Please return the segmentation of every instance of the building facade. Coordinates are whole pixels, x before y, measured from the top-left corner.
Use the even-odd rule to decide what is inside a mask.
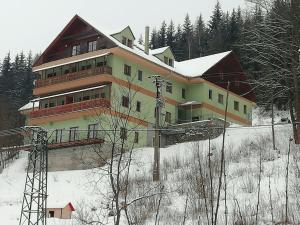
[[[128,137],[138,146],[148,146],[152,144],[153,133],[152,129],[155,122],[156,88],[151,77],[158,74],[164,81],[161,91],[163,102],[161,126],[167,126],[171,124],[186,123],[201,120],[207,120],[215,118],[224,118],[226,101],[227,86],[229,82],[228,114],[228,121],[243,125],[252,125],[252,108],[255,103],[255,96],[235,54],[231,51],[180,62],[176,62],[173,54],[169,46],[153,50],[148,48],[148,37],[144,45],[136,44],[134,35],[129,26],[115,32],[107,33],[94,27],[80,17],[76,15],[36,61],[33,69],[37,76],[33,93],[37,98],[19,110],[27,116],[27,125],[41,126],[53,132],[50,141],[52,147],[56,148],[78,144],[86,144],[103,142],[104,138],[100,130],[109,130],[109,117],[126,117],[129,128],[138,128]],[[127,136],[127,128],[120,126],[120,136]]]

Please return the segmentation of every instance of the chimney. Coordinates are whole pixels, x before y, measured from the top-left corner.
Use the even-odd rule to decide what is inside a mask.
[[[145,29],[145,39],[144,48],[145,46],[144,51],[148,56],[149,54],[149,26],[146,26]]]

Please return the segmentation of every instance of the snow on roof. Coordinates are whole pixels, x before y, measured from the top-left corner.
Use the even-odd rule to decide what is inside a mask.
[[[71,210],[71,211],[75,211],[75,210],[72,204],[70,203],[72,202],[58,201],[53,201],[49,200],[51,201],[48,200],[47,205],[48,210],[50,207],[50,209],[53,208],[57,209],[60,208],[64,208],[69,205]]]
[[[193,59],[184,61],[178,62],[175,61],[175,68],[177,72],[184,75],[188,77],[194,77],[201,76],[208,70],[219,62],[225,57],[231,53],[233,51],[229,51],[221,53]]]
[[[118,27],[110,30],[106,30],[106,33],[112,35],[117,34],[121,32],[126,28],[129,26],[127,25],[123,25],[125,26]]]
[[[163,53],[165,50],[169,48],[169,46],[164,46],[166,47],[163,47],[155,49],[150,49],[150,54],[155,55]]]
[[[36,103],[30,102],[28,103],[20,108],[19,108],[18,112],[19,111],[29,110],[33,108],[34,105],[34,108],[38,108],[39,106],[39,102],[34,102]]]

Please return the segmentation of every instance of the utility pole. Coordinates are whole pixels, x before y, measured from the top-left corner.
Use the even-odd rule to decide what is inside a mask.
[[[153,181],[159,181],[160,179],[160,130],[159,132],[160,126],[160,114],[162,105],[161,92],[162,83],[164,82],[159,75],[156,75],[148,77],[153,79],[152,83],[153,82],[155,84],[156,88],[156,102],[155,113],[156,117],[155,124],[155,128],[154,147],[154,156],[153,175]]]
[[[47,135],[46,131],[39,127],[29,127],[32,138],[31,149],[29,154],[27,172],[25,185],[21,212],[21,216],[19,221],[19,225],[46,225],[47,215],[46,216],[47,200],[47,176],[48,168]]]

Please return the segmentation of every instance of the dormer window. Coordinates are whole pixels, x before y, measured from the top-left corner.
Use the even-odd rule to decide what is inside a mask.
[[[170,58],[169,59],[169,66],[174,67],[174,60]]]
[[[132,42],[133,44],[132,40],[128,39],[127,46],[131,48],[132,48]]]
[[[127,44],[127,38],[123,36],[122,39],[122,44],[125,45]]]
[[[88,52],[96,51],[97,47],[97,41],[90,41],[92,42],[88,42]]]
[[[168,57],[164,56],[164,63],[168,65]]]
[[[79,55],[80,53],[80,45],[76,45],[72,47],[72,56]]]

